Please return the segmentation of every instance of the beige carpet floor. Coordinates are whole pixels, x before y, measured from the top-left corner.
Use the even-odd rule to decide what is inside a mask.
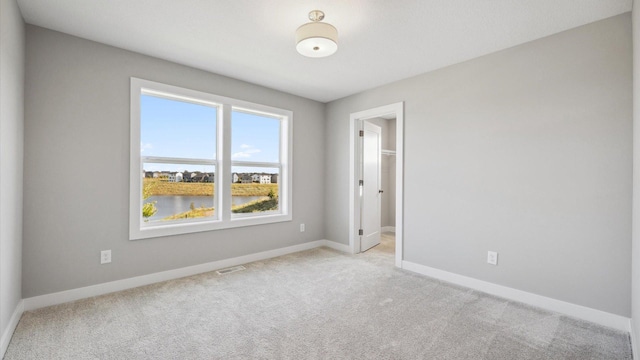
[[[385,235],[382,244],[360,255],[348,255],[325,248],[321,248],[245,265],[247,270],[221,275],[212,272],[28,312],[22,316],[4,359],[250,359],[509,359],[632,359],[628,334],[411,273],[393,267],[393,236]]]

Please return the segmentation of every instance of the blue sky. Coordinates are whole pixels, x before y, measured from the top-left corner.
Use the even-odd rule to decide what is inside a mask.
[[[214,159],[216,155],[216,135],[217,109],[213,107],[167,99],[146,95],[141,95],[141,155],[182,158]],[[279,154],[279,142],[280,120],[253,114],[232,111],[232,160],[243,161],[278,162]],[[211,167],[188,165],[166,164],[145,164],[144,169],[148,171],[166,170],[171,171],[210,171]],[[250,171],[262,171],[260,168]]]

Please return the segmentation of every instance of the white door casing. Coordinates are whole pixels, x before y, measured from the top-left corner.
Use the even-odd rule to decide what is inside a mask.
[[[381,139],[381,128],[364,120],[361,139],[362,152],[361,150],[361,180],[363,180],[363,185],[361,185],[361,220],[360,227],[363,231],[360,244],[361,244],[360,251],[363,252],[380,243],[381,229]]]
[[[403,187],[404,141],[404,102],[400,102],[350,113],[349,130],[349,228],[348,234],[349,246],[351,253],[360,253],[359,219],[360,209],[359,193],[360,189],[358,182],[360,178],[359,162],[360,152],[358,131],[363,120],[381,117],[392,116],[396,118],[396,184],[395,188],[396,196],[395,210],[396,214],[395,239],[396,244],[395,251],[395,267],[402,267],[404,235],[403,220]]]

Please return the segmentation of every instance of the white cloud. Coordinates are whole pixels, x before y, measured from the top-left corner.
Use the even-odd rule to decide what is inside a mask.
[[[141,153],[145,151],[145,150],[152,149],[153,147],[151,143],[146,143],[148,144],[142,143],[141,144]]]
[[[261,152],[261,150],[253,147],[253,146],[245,144],[243,144],[239,147],[246,150],[232,154],[232,159],[249,158],[254,154],[257,153]]]
[[[232,159],[245,158],[247,158],[251,156],[250,154],[243,152],[239,152],[232,154]]]

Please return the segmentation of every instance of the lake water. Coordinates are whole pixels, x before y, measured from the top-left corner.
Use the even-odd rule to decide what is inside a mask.
[[[189,211],[192,202],[196,208],[204,207],[207,208],[213,207],[215,199],[209,196],[152,196],[145,200],[144,203],[156,201],[157,213],[148,219],[151,221],[160,220],[165,217],[188,211]],[[266,197],[262,196],[232,196],[232,205],[240,205]]]

